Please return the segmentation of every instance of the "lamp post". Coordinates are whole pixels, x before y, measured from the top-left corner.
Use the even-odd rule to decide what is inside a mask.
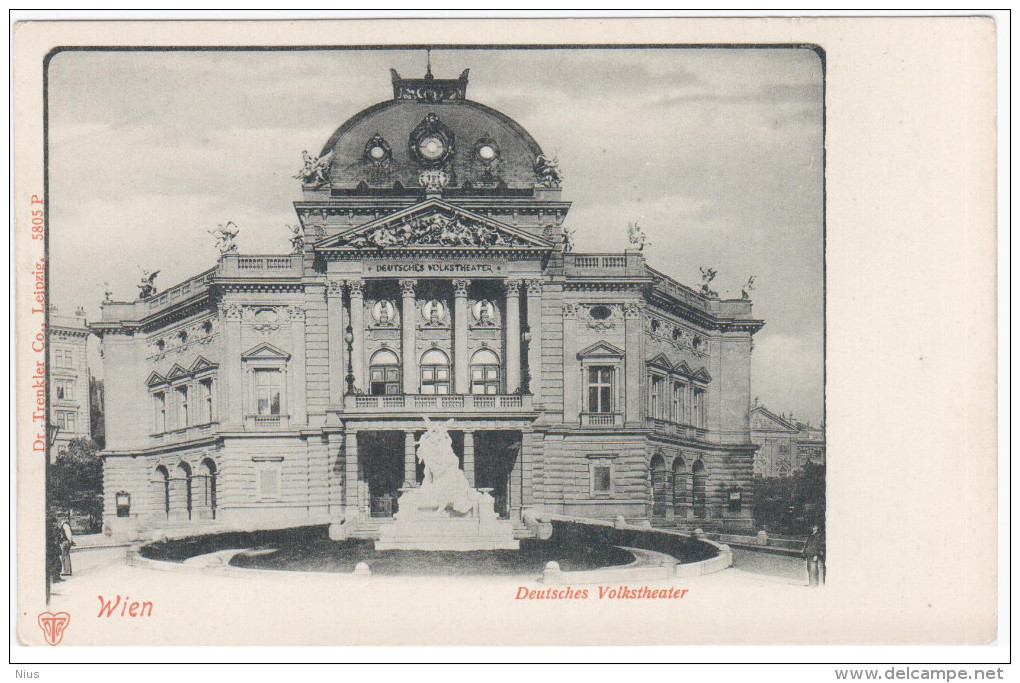
[[[347,370],[345,379],[346,383],[346,390],[345,395],[352,395],[355,393],[354,388],[355,379],[352,360],[353,352],[353,345],[354,337],[352,324],[348,324],[345,331],[344,340],[346,344],[347,352]]]
[[[522,357],[524,361],[522,365],[521,389],[520,391],[522,395],[531,395],[530,384],[531,378],[529,358],[529,349],[531,341],[530,327],[525,324],[521,337],[522,345]]]

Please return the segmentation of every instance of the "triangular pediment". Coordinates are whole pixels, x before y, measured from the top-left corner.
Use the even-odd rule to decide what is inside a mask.
[[[622,350],[604,341],[600,341],[578,352],[577,356],[579,359],[586,358],[621,358],[625,355]]]
[[[216,368],[218,366],[202,356],[199,356],[192,365],[190,369],[193,374],[202,371]]]
[[[797,428],[793,425],[763,406],[759,406],[752,409],[751,414],[751,427],[753,430],[766,431],[787,431],[796,432]]]
[[[466,249],[503,250],[549,250],[554,246],[548,241],[523,230],[434,198],[379,218],[323,240],[315,246],[316,251],[337,249],[380,250],[392,249],[431,250],[439,249],[450,250]]]
[[[167,383],[168,380],[157,372],[151,372],[147,379],[146,378],[145,384],[147,387],[151,387]]]
[[[179,364],[175,363],[167,374],[167,379],[172,380],[189,376],[190,372],[185,368]]]
[[[250,349],[242,354],[242,360],[270,359],[277,360],[288,360],[291,355],[269,343],[263,343]]]
[[[676,366],[675,371],[680,374],[688,377],[692,376],[693,372],[692,368],[685,361],[681,360],[678,366]]]
[[[665,354],[659,353],[646,361],[647,365],[651,367],[656,367],[668,371],[673,371],[673,365]]]
[[[698,370],[691,374],[692,379],[703,382],[711,382],[711,376],[704,367],[703,367],[698,369]]]

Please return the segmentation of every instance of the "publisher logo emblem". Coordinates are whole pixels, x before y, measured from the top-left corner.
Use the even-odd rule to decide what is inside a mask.
[[[70,621],[70,615],[65,612],[52,613],[50,612],[43,612],[38,615],[37,621],[42,630],[47,643],[54,646],[61,642],[64,632]]]

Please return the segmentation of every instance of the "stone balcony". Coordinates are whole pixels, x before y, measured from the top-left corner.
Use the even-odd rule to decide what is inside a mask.
[[[662,434],[684,438],[691,439],[705,440],[708,430],[690,425],[686,425],[663,419],[651,417],[646,417],[646,425],[655,432]]]
[[[216,431],[219,426],[219,422],[210,422],[197,425],[192,425],[163,432],[155,433],[150,435],[150,440],[154,445],[171,444],[191,441],[196,440],[210,436]]]
[[[580,412],[580,426],[585,427],[623,427],[625,423],[625,419],[623,413],[602,413]]]
[[[383,395],[379,396],[365,395],[348,395],[344,397],[343,413],[348,414],[371,413],[402,413],[426,410],[453,413],[489,413],[493,414],[512,413],[525,413],[533,411],[533,397],[525,395]]]

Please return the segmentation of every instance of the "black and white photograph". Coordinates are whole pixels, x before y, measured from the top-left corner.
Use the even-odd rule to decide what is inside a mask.
[[[154,33],[153,40],[60,42],[45,52],[41,67],[42,185],[24,201],[31,247],[36,298],[21,314],[40,337],[24,362],[35,382],[29,476],[45,494],[34,501],[19,493],[18,514],[32,516],[37,570],[21,567],[17,581],[35,596],[18,628],[23,643],[37,645],[537,645],[860,642],[863,624],[842,616],[865,559],[893,543],[895,522],[879,534],[862,526],[895,487],[861,489],[853,431],[869,429],[845,404],[883,402],[895,388],[863,382],[848,394],[845,371],[876,352],[878,337],[846,328],[847,278],[861,272],[861,298],[881,289],[872,264],[847,255],[869,245],[846,227],[846,175],[829,145],[831,121],[847,126],[846,106],[829,98],[833,58],[824,40],[763,39],[576,43],[410,40],[383,45],[349,40],[231,44]],[[848,446],[829,447],[832,424]],[[910,348],[921,364],[936,351]]]

